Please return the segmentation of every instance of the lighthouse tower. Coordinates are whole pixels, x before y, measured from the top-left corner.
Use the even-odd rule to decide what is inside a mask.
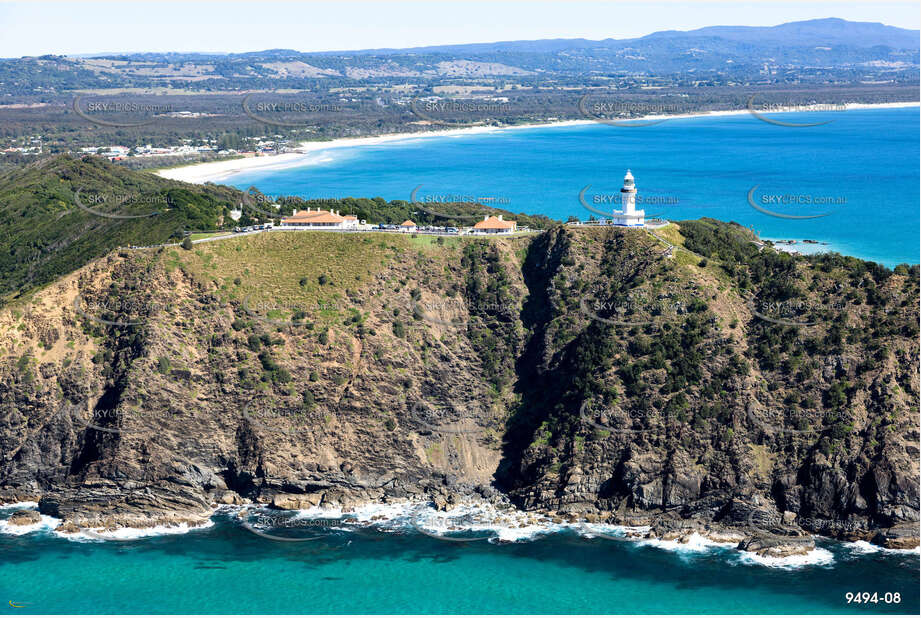
[[[636,199],[637,191],[634,178],[630,170],[628,169],[624,178],[624,183],[621,189],[621,200],[622,210],[614,210],[612,214],[612,223],[616,225],[634,227],[640,227],[644,226],[644,218],[645,214],[644,210],[636,210]]]
[[[624,215],[632,215],[635,213],[636,191],[634,178],[630,170],[628,169],[624,178],[624,184],[621,190],[622,211]]]

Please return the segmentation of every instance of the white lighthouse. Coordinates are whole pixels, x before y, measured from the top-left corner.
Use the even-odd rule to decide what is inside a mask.
[[[630,170],[628,169],[624,178],[624,184],[621,190],[621,200],[622,210],[614,210],[612,213],[612,223],[616,225],[634,227],[644,227],[644,210],[636,210],[636,200],[637,190],[635,184],[634,178]]]

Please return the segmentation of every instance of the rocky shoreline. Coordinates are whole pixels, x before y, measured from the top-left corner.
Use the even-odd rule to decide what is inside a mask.
[[[816,549],[815,536],[819,532],[798,526],[794,513],[776,514],[775,525],[752,525],[756,522],[773,521],[771,513],[738,502],[719,520],[709,521],[699,518],[681,518],[676,512],[580,513],[535,510],[523,511],[516,509],[505,495],[493,491],[488,498],[477,492],[466,493],[440,492],[431,497],[417,496],[411,499],[382,496],[380,501],[369,501],[342,491],[261,495],[254,500],[227,489],[211,492],[207,503],[173,497],[171,504],[183,504],[184,508],[172,510],[160,509],[147,510],[136,501],[125,501],[116,507],[98,498],[94,503],[78,503],[54,497],[0,491],[0,505],[15,503],[38,503],[38,511],[22,509],[16,511],[6,520],[10,526],[28,526],[40,523],[42,514],[62,521],[54,531],[64,534],[78,534],[86,531],[110,533],[122,529],[144,530],[159,527],[171,528],[185,526],[191,529],[207,525],[214,514],[225,507],[255,507],[273,511],[337,510],[344,516],[369,507],[428,505],[437,513],[446,513],[466,507],[487,508],[490,514],[483,524],[507,528],[564,526],[613,527],[623,528],[623,536],[597,535],[618,540],[655,540],[686,545],[699,538],[711,543],[728,546],[766,558],[786,558],[806,555]],[[865,541],[886,549],[911,550],[919,547],[919,526],[917,522],[904,522],[889,528],[844,532],[832,537],[840,541]],[[448,530],[463,530],[463,525],[452,525]],[[158,502],[154,499],[149,499],[148,506]],[[385,519],[383,515],[371,520]]]
[[[657,239],[627,230],[557,228],[539,235],[415,249],[405,237],[370,245],[357,237],[312,236],[310,243],[326,243],[342,267],[334,272],[327,261],[313,263],[302,235],[265,235],[233,241],[259,259],[247,263],[255,281],[282,272],[296,299],[308,286],[323,304],[303,304],[312,328],[263,316],[243,299],[227,295],[211,271],[234,273],[239,264],[216,254],[120,252],[102,258],[41,290],[18,311],[0,310],[0,330],[18,352],[0,361],[0,502],[36,501],[42,515],[62,521],[63,531],[203,525],[220,506],[313,509],[402,502],[431,503],[442,513],[473,499],[561,523],[649,527],[656,539],[720,538],[768,556],[808,553],[812,535],[898,548],[918,546],[917,349],[917,281],[911,276],[844,261],[816,264],[754,249],[746,230],[715,222],[682,222],[700,250],[724,242],[746,258],[724,260],[748,283],[777,267],[835,302],[815,310],[817,320],[857,294],[846,315],[798,328],[760,317],[739,284],[721,285],[708,259],[683,263],[665,255]],[[624,327],[610,303],[628,297],[633,315]],[[79,314],[77,306],[108,308],[103,321]],[[337,318],[319,321],[334,297],[343,303]],[[419,306],[443,308],[434,315],[412,313]],[[599,300],[585,312],[582,297]]]

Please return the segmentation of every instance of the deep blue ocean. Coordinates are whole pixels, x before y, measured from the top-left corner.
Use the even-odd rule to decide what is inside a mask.
[[[80,542],[59,538],[46,529],[19,536],[0,535],[0,614],[70,613],[228,613],[284,614],[295,613],[693,613],[789,613],[793,614],[882,613],[919,614],[919,554],[887,552],[862,545],[820,542],[829,558],[817,564],[795,568],[768,567],[746,561],[732,548],[669,550],[640,543],[585,537],[568,530],[539,536],[523,542],[501,543],[483,540],[466,543],[447,542],[423,535],[408,526],[324,531],[320,539],[303,543],[278,542],[254,535],[226,515],[217,515],[213,527],[180,535],[157,536],[128,541]],[[878,604],[847,604],[846,593],[878,592]],[[890,604],[881,601],[888,591]]]
[[[647,214],[674,220],[708,217],[749,225],[765,239],[798,241],[794,248],[803,252],[832,250],[889,265],[919,263],[919,108],[904,108],[772,114],[787,123],[829,122],[820,126],[786,127],[763,122],[750,115],[674,119],[657,125],[627,127],[598,124],[502,130],[489,133],[411,139],[375,145],[331,149],[305,155],[303,166],[241,173],[220,181],[244,189],[254,185],[267,195],[297,195],[307,198],[369,197],[409,200],[415,188],[417,201],[437,204],[445,195],[485,198],[484,203],[516,212],[547,215],[564,221],[570,214],[584,220],[593,214],[580,203],[579,194],[588,185],[584,200],[593,208],[602,209],[603,199],[618,193],[626,170],[631,169]],[[751,200],[759,207],[784,216],[822,216],[810,219],[790,219],[768,215],[749,204],[749,192],[754,188]],[[821,246],[801,243],[805,239],[829,243]]]

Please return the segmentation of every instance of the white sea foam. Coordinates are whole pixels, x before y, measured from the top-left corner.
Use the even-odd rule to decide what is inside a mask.
[[[803,555],[798,555],[783,557],[773,557],[761,556],[753,552],[741,551],[736,555],[736,561],[741,564],[755,564],[768,567],[785,569],[789,570],[801,568],[809,566],[820,566],[834,564],[834,557],[831,551],[821,548],[816,548]]]
[[[647,526],[643,527],[632,527],[592,524],[594,525],[582,524],[579,533],[590,538],[596,536],[616,536],[620,540],[635,542],[637,546],[646,546],[687,555],[722,551],[734,564],[756,564],[770,568],[795,569],[810,566],[819,566],[834,563],[833,553],[823,548],[817,548],[804,555],[784,557],[785,558],[760,556],[752,552],[734,551],[738,544],[734,542],[718,542],[694,532],[687,536],[687,543],[676,540],[665,540],[654,538],[642,538],[627,536],[627,530],[643,535],[651,529]]]
[[[346,510],[339,507],[313,507],[294,512],[293,519],[341,519],[345,518],[355,523],[365,524],[379,522],[386,522],[401,518],[408,517],[411,512],[422,506],[422,503],[402,502],[398,503],[369,503]]]
[[[681,552],[709,552],[719,548],[734,548],[738,544],[734,542],[717,542],[709,539],[695,532],[689,534],[687,543],[676,540],[646,539],[639,540],[638,544],[644,546],[650,546],[670,551]]]
[[[95,529],[91,528],[77,533],[54,532],[56,536],[72,541],[84,542],[103,541],[129,541],[149,537],[182,534],[209,528],[215,525],[211,519],[202,524],[193,526],[184,523],[173,526],[155,526],[147,528],[120,528],[113,530]]]
[[[41,521],[34,524],[26,525],[11,525],[5,520],[0,521],[0,534],[12,536],[20,536],[36,532],[46,531],[50,531],[60,525],[61,520],[45,515],[40,515]]]
[[[848,551],[853,554],[861,555],[877,553],[881,553],[899,555],[921,555],[921,547],[917,547],[912,549],[893,549],[887,548],[864,541],[856,541],[854,542],[846,542],[842,543],[843,547]]]
[[[416,524],[419,528],[440,535],[447,535],[460,530],[472,532],[478,536],[484,537],[496,542],[520,542],[533,540],[539,536],[557,531],[561,528],[542,516],[513,509],[500,510],[488,503],[469,503],[441,512],[427,507],[419,513]]]
[[[472,502],[459,505],[445,511],[440,511],[423,502],[403,502],[383,504],[367,504],[346,511],[340,508],[314,507],[298,511],[293,518],[317,519],[321,518],[340,519],[351,525],[375,526],[383,531],[403,531],[412,528],[433,536],[453,536],[458,532],[466,532],[469,538],[478,537],[495,541],[516,542],[532,540],[538,536],[561,530],[565,526],[553,524],[544,516],[513,509],[497,509],[494,505],[483,502]]]
[[[342,519],[342,525],[329,527],[341,531],[351,531],[358,527],[374,527],[385,532],[404,532],[411,528],[430,535],[454,538],[487,539],[491,542],[527,542],[544,535],[570,530],[585,538],[608,537],[682,554],[704,553],[735,548],[736,542],[716,542],[692,531],[686,541],[644,538],[651,528],[647,526],[629,526],[580,522],[555,523],[546,515],[500,507],[484,502],[469,502],[445,511],[436,510],[429,503],[406,501],[391,503],[369,503],[353,508],[317,507],[291,512],[292,519]],[[143,528],[122,528],[110,531],[96,529],[70,534],[53,531],[63,522],[43,514],[41,523],[27,526],[12,526],[0,520],[0,534],[19,536],[40,531],[52,532],[56,536],[78,542],[125,541],[157,536],[183,534],[213,527],[213,519],[199,526],[180,525]],[[741,551],[727,554],[732,564],[753,564],[772,568],[791,569],[832,564],[835,556],[828,549],[816,548],[806,554],[781,558],[760,556],[754,553]],[[880,552],[899,554],[919,554],[919,548],[908,550],[886,549],[864,541],[841,543],[847,552],[858,555]],[[220,506],[215,513],[239,513],[245,511],[276,511],[260,505]],[[38,507],[36,503],[23,502],[0,507],[9,510]]]
[[[24,501],[26,502],[6,503],[0,503],[0,509],[14,509],[23,510],[21,509],[33,510],[38,508],[38,502]]]
[[[315,507],[290,512],[292,519],[342,519],[342,525],[328,527],[333,530],[349,532],[358,527],[375,527],[385,532],[417,529],[429,534],[462,538],[456,533],[465,532],[468,538],[482,537],[493,542],[524,542],[568,529],[586,538],[609,537],[679,553],[701,553],[736,548],[737,542],[715,542],[695,532],[690,534],[686,544],[676,540],[644,539],[651,526],[627,526],[611,524],[592,524],[583,522],[554,524],[548,516],[510,508],[500,509],[487,502],[469,502],[445,511],[436,510],[428,503],[417,501],[385,503],[369,503],[346,509],[339,507]],[[818,548],[805,555],[782,558],[763,557],[749,552],[734,554],[738,563],[753,563],[776,568],[799,568],[804,566],[830,564],[835,560],[828,550]],[[202,527],[158,527],[141,530],[124,529],[101,534],[122,540],[162,534],[178,534],[209,527],[214,524],[210,522]],[[918,554],[920,550],[890,550],[861,541],[843,544],[856,553],[887,552],[905,554]],[[279,511],[258,505],[220,506],[216,512],[235,513],[252,510],[275,513]],[[81,535],[65,535],[72,539]],[[85,540],[100,540],[93,536]]]
[[[531,541],[542,535],[549,534],[557,531],[551,526],[536,524],[516,526],[508,526],[494,525],[489,527],[496,535],[496,540],[504,542],[518,542]]]
[[[208,528],[214,525],[212,519],[198,526],[190,526],[186,524],[181,524],[174,526],[157,526],[146,528],[120,528],[116,530],[108,531],[100,529],[89,529],[76,533],[67,533],[55,531],[63,522],[63,520],[45,515],[40,515],[42,521],[28,525],[11,525],[5,519],[0,521],[0,534],[15,536],[20,536],[37,532],[46,532],[65,539],[75,541],[129,540],[147,537],[174,534],[181,534],[196,530]],[[12,504],[7,504],[0,507],[10,516],[14,510],[35,510],[38,505],[33,502],[23,502]]]
[[[865,554],[876,553],[882,550],[884,548],[865,541],[858,541],[854,542],[849,542],[843,544],[846,549],[856,554]]]
[[[557,524],[544,515],[525,512],[515,509],[507,509],[499,510],[489,504],[474,504],[472,508],[471,515],[479,521],[477,528],[483,531],[492,531],[495,535],[495,541],[506,542],[514,542],[531,541],[543,535],[559,532],[566,528],[567,524]],[[437,515],[453,517],[464,514],[454,509]]]
[[[608,524],[575,523],[577,524],[566,524],[566,527],[571,528],[581,536],[588,538],[594,538],[599,537],[603,538],[610,537],[614,537],[618,540],[640,541],[651,530],[651,526],[628,526]]]

